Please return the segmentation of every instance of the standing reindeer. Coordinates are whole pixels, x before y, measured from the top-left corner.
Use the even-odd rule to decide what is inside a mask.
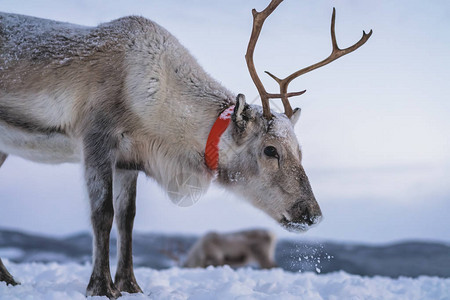
[[[337,47],[334,29],[335,14],[333,10],[331,33],[333,48],[332,55],[323,61],[294,73],[282,80],[270,74],[280,85],[280,94],[270,94],[265,91],[253,65],[253,52],[264,21],[283,0],[274,0],[261,12],[253,11],[253,29],[246,55],[249,71],[262,99],[263,106],[247,105],[242,94],[235,96],[205,73],[184,47],[167,31],[155,23],[142,17],[126,17],[94,27],[86,27],[14,14],[0,13],[0,165],[10,153],[29,160],[46,163],[81,162],[84,167],[85,180],[90,202],[94,240],[93,269],[87,289],[87,295],[105,295],[110,298],[118,298],[122,291],[131,293],[142,292],[134,276],[132,258],[132,231],[135,212],[136,181],[139,170],[153,178],[175,198],[189,193],[190,180],[194,180],[199,188],[206,190],[213,179],[223,186],[243,196],[290,231],[304,231],[321,220],[321,213],[301,163],[301,153],[293,128],[300,114],[300,109],[292,110],[287,98],[304,92],[287,93],[287,85],[296,77],[326,64],[356,49],[365,43],[372,33],[365,34],[354,46],[341,50]],[[109,263],[109,236],[114,217],[118,227],[118,263],[114,284],[111,277]],[[270,111],[269,98],[282,98],[285,114]],[[16,284],[0,260],[0,280]]]

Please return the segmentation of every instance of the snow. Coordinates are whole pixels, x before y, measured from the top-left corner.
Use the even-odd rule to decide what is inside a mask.
[[[339,272],[322,275],[318,275],[314,273],[293,273],[284,271],[280,269],[264,270],[255,270],[247,268],[234,270],[226,266],[217,268],[211,267],[204,269],[187,269],[173,268],[159,271],[148,268],[137,268],[134,272],[145,294],[132,294],[123,293],[122,299],[239,299],[393,299],[397,300],[430,299],[450,299],[450,278],[443,278],[422,276],[417,278],[402,277],[395,279],[384,277],[365,277]],[[0,300],[44,299],[49,300],[56,299],[85,299],[84,294],[92,267],[88,264],[67,263],[63,264],[53,263],[48,264],[34,263],[15,264],[5,260],[7,267],[22,284],[14,287],[0,283]],[[94,297],[93,299],[107,299],[104,297]]]

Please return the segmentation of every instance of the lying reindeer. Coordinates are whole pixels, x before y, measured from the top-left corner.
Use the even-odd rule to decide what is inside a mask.
[[[268,231],[264,230],[246,230],[244,231],[222,234],[214,232],[208,233],[196,242],[189,251],[187,256],[182,266],[188,268],[200,267],[204,268],[211,265],[216,266],[228,265],[232,267],[242,267],[251,263],[256,263],[262,268],[271,268],[276,267],[274,260],[274,253],[276,241],[275,235]]]
[[[94,240],[93,269],[87,289],[87,295],[105,295],[111,298],[120,297],[120,290],[131,293],[142,292],[134,277],[132,258],[132,231],[135,212],[136,181],[139,171],[153,178],[175,198],[190,193],[191,179],[204,191],[213,179],[219,184],[243,196],[290,231],[304,231],[321,220],[321,213],[301,163],[301,153],[293,127],[301,113],[299,109],[292,110],[287,98],[304,93],[287,93],[287,85],[296,77],[326,64],[358,48],[366,42],[371,33],[365,35],[353,46],[342,50],[337,47],[334,29],[334,10],[331,29],[333,53],[323,61],[294,73],[283,80],[271,75],[280,85],[280,94],[269,94],[264,89],[253,64],[253,52],[264,21],[283,0],[273,0],[263,12],[253,10],[254,24],[246,55],[248,68],[262,99],[262,106],[247,105],[243,95],[234,95],[210,77],[170,33],[156,23],[141,17],[126,17],[92,28],[14,14],[0,13],[0,163],[10,154],[41,163],[81,162],[84,167],[85,180],[90,202]],[[111,277],[109,263],[109,236],[114,217],[118,227],[118,263],[114,284]],[[269,98],[282,98],[286,113],[277,113],[269,109]],[[0,279],[10,284],[16,283],[0,260]]]

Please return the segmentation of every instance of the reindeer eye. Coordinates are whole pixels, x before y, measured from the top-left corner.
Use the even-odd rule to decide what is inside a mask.
[[[267,146],[264,150],[264,154],[270,157],[273,157],[278,158],[279,156],[277,151],[275,147],[271,146]]]

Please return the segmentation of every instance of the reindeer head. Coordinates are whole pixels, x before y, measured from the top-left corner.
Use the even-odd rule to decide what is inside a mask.
[[[244,95],[238,95],[228,134],[221,141],[221,147],[218,181],[245,197],[255,206],[260,208],[286,228],[293,231],[307,230],[309,226],[318,223],[321,218],[321,211],[315,199],[309,182],[301,163],[301,152],[294,131],[294,125],[300,114],[300,109],[295,110],[290,119],[285,114],[273,113],[271,119],[266,119],[260,106],[246,104]]]
[[[294,132],[294,126],[300,115],[300,109],[293,110],[290,105],[288,97],[302,95],[306,91],[288,93],[287,89],[290,82],[299,76],[329,63],[344,55],[354,51],[365,43],[371,35],[372,31],[367,34],[363,32],[362,38],[354,45],[345,49],[340,49],[337,44],[335,34],[335,9],[333,9],[331,25],[331,34],[333,50],[329,57],[320,62],[295,72],[284,79],[280,79],[271,73],[267,72],[280,86],[280,94],[271,94],[267,93],[256,71],[253,61],[253,51],[265,20],[283,0],[272,0],[268,7],[261,12],[253,11],[253,28],[245,57],[251,77],[257,88],[262,101],[262,107],[246,104],[244,95],[238,95],[228,135],[222,142],[220,149],[222,149],[218,180],[244,196],[287,229],[293,231],[304,231],[321,220],[322,214],[318,204],[313,194],[309,181],[301,163],[302,156],[297,139]],[[285,110],[284,114],[272,112],[268,103],[270,98],[281,98]]]

